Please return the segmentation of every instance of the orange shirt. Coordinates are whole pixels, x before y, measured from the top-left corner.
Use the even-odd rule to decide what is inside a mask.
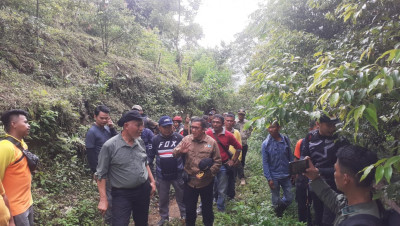
[[[300,149],[302,141],[304,140],[302,139],[300,139],[296,144],[295,148],[294,155],[297,159],[300,159],[301,153]]]
[[[12,215],[15,216],[24,212],[30,207],[33,203],[31,192],[31,183],[32,177],[28,166],[26,156],[20,161],[18,163],[14,164],[22,155],[22,151],[8,140],[2,140],[0,143],[0,176],[8,198]],[[25,150],[27,146],[23,140],[20,141]]]
[[[0,180],[0,225],[8,225],[9,223],[10,217],[10,213],[8,208],[5,204],[4,199],[3,201],[3,196],[5,193],[4,188]]]

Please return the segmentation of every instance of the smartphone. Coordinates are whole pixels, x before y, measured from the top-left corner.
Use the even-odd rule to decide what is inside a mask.
[[[292,175],[299,174],[303,173],[309,166],[307,158],[306,160],[302,160],[294,161],[289,163],[290,174]]]

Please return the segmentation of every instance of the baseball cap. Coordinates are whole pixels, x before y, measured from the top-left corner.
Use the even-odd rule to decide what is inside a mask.
[[[173,123],[171,117],[167,116],[162,116],[159,120],[158,124],[161,126],[163,126],[172,125]]]
[[[337,116],[329,116],[325,114],[322,114],[320,118],[319,117],[319,122],[326,123],[339,123],[340,120],[339,119]]]
[[[213,164],[213,159],[211,158],[206,158],[202,159],[199,163],[198,166],[200,170],[204,171],[210,168]]]
[[[243,109],[239,109],[238,112],[238,114],[246,114],[245,110]]]
[[[182,117],[180,116],[175,116],[173,119],[173,121],[178,121],[182,122]]]
[[[127,121],[138,120],[142,120],[142,117],[139,112],[135,110],[130,110],[132,111],[129,111],[124,114],[123,115],[118,121],[118,123],[117,121],[118,126],[123,127],[124,123],[129,122]]]
[[[131,109],[134,110],[142,111],[142,107],[139,105],[133,105]]]

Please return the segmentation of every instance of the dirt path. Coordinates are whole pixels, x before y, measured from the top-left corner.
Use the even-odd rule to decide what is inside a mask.
[[[151,206],[150,204],[149,222],[148,220],[149,226],[156,226],[160,219],[158,204],[158,200],[155,201],[152,201]],[[172,221],[174,219],[180,219],[180,213],[179,208],[176,201],[174,197],[172,198],[174,199],[170,200],[169,209],[169,213],[170,221]]]

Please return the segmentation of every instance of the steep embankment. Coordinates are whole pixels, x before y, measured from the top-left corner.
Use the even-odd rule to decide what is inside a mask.
[[[112,111],[111,115],[115,122],[123,111],[129,109],[134,104],[141,104],[148,113],[155,117],[165,114],[184,112],[188,109],[196,112],[194,91],[196,86],[180,81],[171,69],[167,70],[151,61],[146,61],[139,56],[132,58],[127,58],[110,53],[106,57],[101,49],[101,39],[84,32],[79,28],[57,24],[39,24],[40,33],[37,40],[35,19],[26,13],[15,8],[2,7],[0,3],[0,112],[13,108],[20,108],[29,111],[30,115],[31,134],[27,141],[31,150],[41,157],[41,169],[33,178],[33,193],[35,209],[35,222],[40,225],[84,225],[100,223],[101,219],[96,209],[98,196],[96,187],[91,178],[91,174],[85,165],[84,150],[84,139],[95,106],[102,103],[108,105]]]

